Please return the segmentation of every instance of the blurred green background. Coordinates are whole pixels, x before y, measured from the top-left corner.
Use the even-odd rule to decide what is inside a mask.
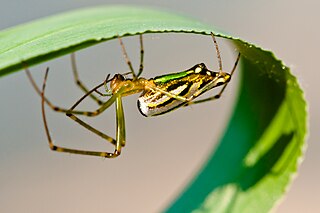
[[[127,145],[119,158],[111,160],[98,158],[55,153],[49,150],[43,128],[40,107],[40,99],[33,90],[24,73],[19,72],[0,79],[0,212],[157,212],[166,206],[180,191],[202,164],[217,142],[228,120],[237,91],[238,72],[221,100],[178,110],[160,117],[145,118],[139,114],[136,105],[137,95],[125,99],[125,108],[127,131]],[[316,133],[319,125],[319,103],[316,95],[320,85],[315,85],[320,76],[316,63],[320,44],[313,38],[318,38],[320,30],[318,25],[320,2],[313,0],[301,2],[296,0],[253,2],[255,1],[199,1],[195,2],[177,1],[141,1],[58,0],[54,1],[26,0],[2,0],[0,10],[0,30],[12,26],[46,16],[81,7],[125,3],[162,7],[189,15],[272,51],[290,67],[305,90],[310,112],[310,131],[306,158],[299,171],[298,177],[294,182],[286,197],[278,207],[276,212],[315,212],[320,211],[318,203],[320,187],[318,183],[320,175],[317,165],[320,159]],[[200,62],[205,62],[212,70],[218,67],[214,48],[210,36],[178,34],[154,34],[144,36],[145,48],[145,70],[143,76],[149,77],[186,69]],[[80,51],[77,55],[80,77],[91,88],[102,81],[108,73],[122,73],[128,70],[122,55],[117,39]],[[69,57],[67,56],[30,68],[38,83],[41,83],[46,65],[51,69],[47,86],[47,94],[53,102],[61,106],[69,107],[83,95],[73,82]],[[105,145],[101,139],[89,133],[62,114],[56,114],[47,109],[50,128],[55,142],[60,145],[93,149],[112,149],[112,146]],[[90,123],[109,134],[115,134],[114,108],[95,119],[87,119]],[[235,49],[222,39],[218,39],[225,70],[231,70],[235,59]],[[139,53],[138,36],[123,39],[135,67],[138,67]],[[89,101],[82,105],[82,109],[96,109],[95,104]]]

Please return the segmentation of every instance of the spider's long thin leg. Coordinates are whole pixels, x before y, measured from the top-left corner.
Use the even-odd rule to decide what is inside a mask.
[[[31,74],[31,73],[27,67],[25,67],[25,71],[28,78],[32,85],[32,86],[41,98],[41,93],[42,93],[41,91],[34,80]],[[45,97],[44,98],[45,102],[50,106],[53,106],[49,100]],[[46,69],[46,73],[49,69],[49,68],[48,66]]]
[[[57,112],[67,113],[66,112],[71,110],[68,109],[59,107],[52,104],[49,100],[49,99],[44,96],[44,100],[47,105],[53,110]],[[28,68],[25,68],[26,73],[28,78],[30,81],[32,85],[38,94],[41,96],[41,92],[37,85],[36,84]],[[83,96],[87,97],[90,94],[95,91],[99,88],[105,84],[103,83],[101,84],[100,84],[94,88],[86,94]],[[73,111],[74,114],[85,114],[85,111]],[[47,67],[46,72],[48,72],[49,68],[48,69]]]
[[[225,83],[227,84],[224,84],[219,93],[213,96],[200,100],[189,102],[184,105],[184,106],[188,106],[192,104],[196,104],[201,103],[208,101],[212,101],[218,99],[222,96],[222,94],[225,90],[229,82]],[[231,78],[238,64],[240,57],[240,52],[237,57],[236,61],[231,72],[230,71]]]
[[[87,97],[93,92],[107,83],[113,79],[108,79],[110,75],[108,75],[106,80],[102,83],[92,89],[78,100],[73,106],[69,109],[58,107],[54,105],[44,96],[44,100],[51,109],[57,112],[67,113],[68,114],[69,113],[87,116],[90,117],[96,116],[103,112],[105,110],[111,105],[112,105],[115,100],[115,96],[113,95],[96,110],[94,111],[84,111],[74,110],[74,108],[78,105]],[[30,74],[30,73],[26,68],[27,75],[31,77],[30,79],[36,90],[38,89],[33,79]],[[125,88],[118,90],[119,93],[123,92],[124,89],[125,91]],[[46,70],[46,74],[49,70],[49,69],[48,67]],[[40,91],[40,95],[42,95],[41,93]]]
[[[144,54],[143,39],[142,34],[139,35],[140,43],[140,63],[139,70],[137,76],[138,77],[142,74],[144,66],[143,63],[144,58]]]
[[[125,125],[123,108],[122,103],[121,95],[126,88],[123,88],[119,90],[117,94],[112,95],[109,100],[105,103],[98,109],[96,111],[90,112],[86,112],[86,114],[84,115],[91,116],[95,116],[99,114],[108,108],[115,102],[116,104],[116,120],[117,124],[116,131],[116,140],[112,139],[114,141],[109,141],[112,142],[116,147],[117,152],[119,155],[121,151],[121,147],[125,146]],[[79,101],[74,104],[66,114],[67,116],[87,129],[101,136],[103,133],[87,124],[83,121],[73,114],[74,108],[81,102],[81,98]]]
[[[216,40],[215,35],[214,36],[213,32],[211,32],[211,35],[216,49],[217,55],[219,66],[219,70],[221,73],[223,69],[222,66],[222,61],[219,49],[218,44]]]
[[[134,70],[131,62],[129,58],[124,45],[121,37],[119,35],[118,37],[120,44],[120,45],[122,49],[123,55],[127,64],[128,65],[133,77],[133,79],[136,79],[137,77]]]
[[[87,93],[90,91],[87,88],[80,79],[79,76],[77,69],[75,54],[76,53],[72,53],[70,54],[71,58],[71,62],[73,74],[76,85],[85,93]],[[91,92],[90,96],[98,105],[102,105],[103,103],[103,101],[102,101],[92,93]],[[99,92],[100,91],[94,91],[96,92],[100,95],[104,95]]]
[[[122,103],[122,99],[120,95],[116,100],[116,120],[117,124],[116,135],[116,139],[117,143],[116,146],[119,151],[120,149],[120,148],[125,146],[126,140],[125,120],[124,116],[124,112]]]
[[[74,104],[72,109],[65,109],[54,106],[47,103],[50,108],[54,107],[54,110],[58,112],[69,113],[77,114],[87,116],[85,115],[92,113],[87,111],[82,111],[74,110],[74,108],[82,102],[85,98],[89,96],[89,94],[99,87],[100,87],[106,82],[108,82],[108,79],[110,75],[108,75],[106,80],[102,83],[91,90],[77,101],[76,104]],[[115,140],[111,137],[95,129],[88,125],[87,124],[87,129],[88,129],[103,138],[107,140],[113,144],[116,144]],[[46,74],[44,84],[46,84],[46,82],[48,74],[48,69],[47,67]],[[45,103],[46,101],[45,95],[41,93],[41,97],[43,97],[44,101]],[[85,127],[85,124],[84,125]]]
[[[112,138],[108,136],[112,141],[115,145],[115,149],[113,153],[107,152],[90,151],[74,149],[67,148],[54,145],[50,134],[46,118],[45,109],[45,98],[44,94],[45,94],[46,81],[48,73],[48,69],[47,68],[43,84],[41,95],[42,99],[41,103],[43,119],[45,130],[47,137],[50,149],[54,151],[70,153],[75,154],[87,155],[98,156],[109,158],[113,158],[118,156],[121,152],[121,148],[120,141],[118,142],[113,142],[116,141]],[[104,135],[103,133],[99,134],[99,131],[93,128],[87,124],[83,122],[83,124],[79,123],[85,127],[89,127],[92,128],[88,130],[95,130],[93,132],[99,135],[99,136]]]

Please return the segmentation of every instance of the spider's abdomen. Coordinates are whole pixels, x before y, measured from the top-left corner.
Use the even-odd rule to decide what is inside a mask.
[[[152,80],[157,89],[146,89],[143,94],[139,97],[138,102],[138,107],[141,114],[147,117],[160,115],[171,111],[187,103],[173,96],[178,96],[187,99],[192,99],[198,96],[204,92],[214,87],[212,83],[217,79],[217,73],[207,70],[204,64],[199,64],[186,71],[181,72],[157,77]],[[213,86],[207,89],[201,90],[203,88],[207,88],[205,87],[211,83]],[[164,93],[171,93],[167,94]]]
[[[181,101],[162,93],[158,91],[148,90],[147,90],[139,97],[138,102],[138,108],[141,114],[147,117],[152,116],[163,114],[172,110],[184,104],[185,103]],[[173,89],[172,87],[171,90],[167,90],[167,88],[163,87],[159,87],[162,89],[166,91],[170,91],[172,93],[176,95],[187,97],[190,95],[186,94],[189,92],[191,84],[188,84],[183,82],[180,84],[175,84]]]

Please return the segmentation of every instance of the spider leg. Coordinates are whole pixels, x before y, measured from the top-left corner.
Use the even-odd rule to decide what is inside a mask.
[[[118,35],[118,39],[120,43],[120,45],[122,49],[123,55],[126,62],[129,67],[130,70],[133,77],[133,79],[137,79],[137,75],[136,75],[131,62],[128,55],[124,45],[121,37],[119,36]]]
[[[139,35],[140,43],[140,63],[139,70],[137,76],[138,77],[142,74],[144,66],[143,63],[144,58],[144,54],[143,39],[142,34]]]
[[[142,74],[144,66],[143,64],[144,60],[144,51],[143,42],[143,38],[142,34],[139,35],[140,45],[140,64],[138,74],[136,74],[134,70],[131,62],[128,55],[121,37],[119,35],[118,37],[123,54],[125,60],[128,66],[129,66],[130,71],[131,75],[132,73],[133,79],[136,79]]]
[[[70,110],[68,109],[56,106],[49,101],[49,99],[44,96],[44,98],[43,96],[45,102],[53,111],[65,113]],[[40,90],[36,84],[28,68],[25,68],[26,73],[28,78],[30,81],[32,85],[36,91],[40,96],[42,95]],[[95,91],[100,87],[104,85],[104,83],[102,84],[100,84],[84,95],[84,97],[86,97],[91,94],[91,93]],[[74,114],[85,114],[85,111],[73,111]],[[49,68],[48,69],[47,67],[46,72],[48,72]]]
[[[69,110],[67,113],[68,116],[87,129],[96,134],[102,137],[115,145],[115,149],[113,153],[107,152],[89,151],[85,150],[73,149],[58,146],[54,145],[50,134],[46,118],[45,109],[45,95],[44,97],[45,92],[46,82],[48,74],[48,70],[47,68],[44,80],[41,95],[41,103],[43,119],[45,130],[47,137],[50,149],[54,151],[70,153],[77,154],[86,155],[99,156],[107,158],[114,158],[120,155],[122,146],[124,146],[125,142],[125,125],[122,105],[121,96],[117,95],[112,96],[104,105],[104,109],[108,108],[110,105],[116,101],[117,116],[116,121],[117,119],[117,127],[116,140],[92,127],[86,123],[79,119],[75,115],[71,114],[75,111]],[[77,106],[80,102],[78,101],[73,107],[73,108]]]
[[[223,69],[222,66],[222,61],[218,45],[214,34],[212,33],[214,32],[211,32],[211,36],[213,40],[216,50],[218,60],[219,66],[219,70],[221,73]]]
[[[80,79],[79,76],[77,69],[75,54],[76,53],[71,53],[71,62],[73,74],[75,83],[84,93],[88,93],[90,91],[87,88]],[[102,101],[92,93],[91,92],[90,96],[98,105],[102,105],[103,103],[103,101]],[[95,90],[95,92],[102,96],[105,96],[97,90]]]
[[[115,102],[116,106],[116,140],[106,135],[100,131],[92,127],[83,121],[75,115],[74,114],[74,109],[81,101],[81,99],[74,104],[70,109],[70,110],[66,112],[66,115],[76,122],[90,131],[100,136],[114,144],[116,147],[117,151],[120,155],[121,147],[125,146],[125,124],[123,107],[122,103],[121,94],[125,91],[125,87],[119,90],[117,94],[112,95],[108,101],[104,103],[101,107],[94,111],[89,112],[91,111],[84,112],[84,114],[82,115],[93,117],[91,116],[96,116],[98,115],[108,108]]]

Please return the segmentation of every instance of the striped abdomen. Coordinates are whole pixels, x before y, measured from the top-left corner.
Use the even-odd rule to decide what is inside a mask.
[[[181,96],[185,98],[194,98],[198,96],[204,92],[216,86],[212,83],[218,79],[218,73],[207,70],[204,64],[199,64],[189,70],[182,72],[161,76],[150,80],[154,83],[157,88],[175,95]],[[166,113],[179,107],[185,104],[185,102],[176,99],[165,94],[161,92],[150,89],[146,89],[143,94],[139,97],[138,102],[138,108],[142,115],[147,116],[154,116]],[[210,88],[203,91],[200,90],[208,84],[211,84]],[[195,97],[191,97],[195,95]]]

